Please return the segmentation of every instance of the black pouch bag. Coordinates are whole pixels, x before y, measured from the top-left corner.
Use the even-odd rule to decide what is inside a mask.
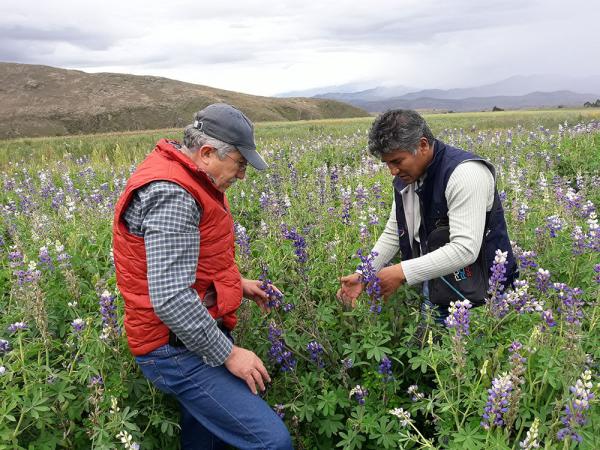
[[[467,299],[474,305],[481,305],[486,297],[489,282],[484,260],[484,243],[480,250],[477,260],[472,264],[453,273],[437,278],[428,281],[429,289],[429,299],[433,304],[440,305],[448,305],[452,302]],[[450,233],[448,224],[443,224],[438,226],[431,232],[427,238],[427,251],[430,253],[447,244],[450,240]]]

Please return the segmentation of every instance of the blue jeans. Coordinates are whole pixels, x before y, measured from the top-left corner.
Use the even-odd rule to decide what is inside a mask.
[[[211,367],[195,354],[182,347],[174,347],[167,344],[145,355],[136,357],[137,362],[146,378],[163,392],[175,396],[179,402],[181,410],[181,449],[213,450],[225,448],[229,445],[242,449],[292,449],[291,438],[285,425],[265,401],[251,392],[246,383],[232,374],[223,366]]]

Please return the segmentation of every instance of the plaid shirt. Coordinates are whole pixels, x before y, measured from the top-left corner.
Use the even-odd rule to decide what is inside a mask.
[[[199,225],[202,213],[201,208],[187,191],[177,184],[165,181],[156,181],[139,188],[135,193],[123,217],[130,233],[144,238],[147,262],[147,276],[151,303],[157,316],[192,351],[199,355],[208,364],[214,367],[222,364],[232,351],[232,343],[223,333],[200,300],[197,291],[190,287],[194,284],[199,255],[200,241]]]

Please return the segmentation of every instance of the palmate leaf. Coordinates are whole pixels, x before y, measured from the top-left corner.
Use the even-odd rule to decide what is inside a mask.
[[[358,449],[362,448],[362,443],[366,442],[366,437],[362,435],[357,431],[353,429],[351,429],[346,432],[340,432],[339,435],[342,439],[337,445],[336,447],[341,447],[345,450],[351,450]]]
[[[483,443],[486,439],[486,432],[481,428],[479,424],[473,421],[458,432],[452,435],[452,440],[450,443],[448,448],[453,449],[476,450],[483,448]]]
[[[338,431],[343,428],[343,424],[342,419],[345,417],[341,414],[334,414],[334,415],[318,420],[318,430],[319,434],[324,434],[328,437],[330,437]]]
[[[370,441],[375,441],[380,447],[385,448],[397,448],[399,439],[398,433],[394,432],[395,427],[395,423],[386,416],[384,416],[379,419],[377,429],[372,431],[369,437]]]
[[[326,392],[317,396],[318,401],[317,404],[317,409],[321,411],[324,416],[330,416],[335,413],[337,402],[337,397],[335,391],[326,391]]]

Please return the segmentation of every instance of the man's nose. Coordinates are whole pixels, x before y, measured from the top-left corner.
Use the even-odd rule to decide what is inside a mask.
[[[392,176],[397,176],[399,172],[398,168],[392,165],[388,165],[388,168]]]

